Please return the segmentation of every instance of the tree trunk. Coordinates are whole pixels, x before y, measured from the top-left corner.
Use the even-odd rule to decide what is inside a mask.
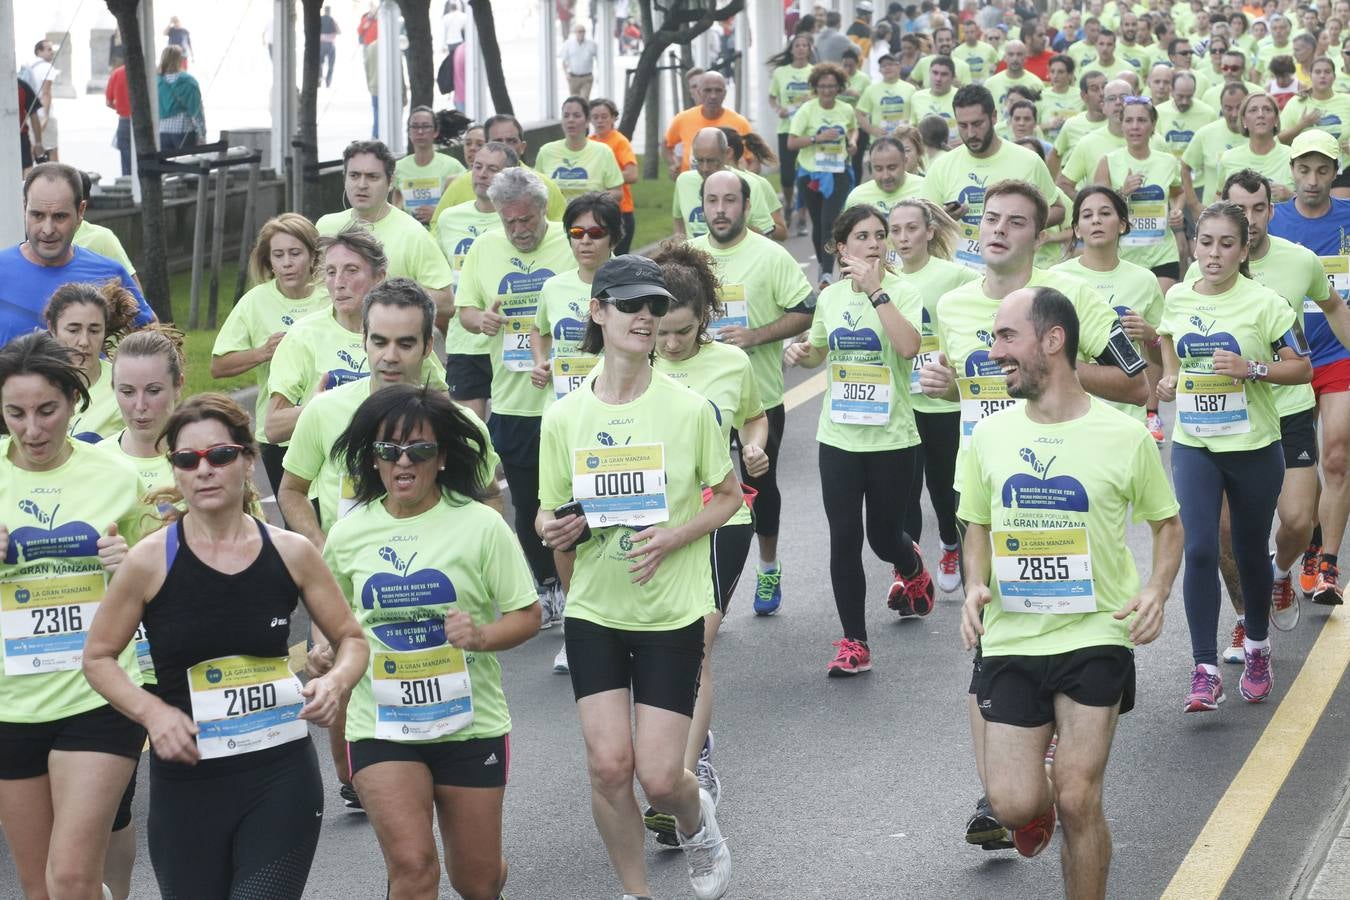
[[[147,301],[161,322],[173,322],[173,314],[168,274],[168,259],[161,174],[138,167],[142,198],[141,213],[144,258],[138,272]],[[115,18],[122,36],[128,87],[132,109],[132,128],[138,160],[153,159],[158,149],[147,79],[146,49],[142,44],[138,14],[139,0],[107,0],[108,9]]]
[[[661,138],[659,116],[650,114],[645,120],[644,137],[645,152],[643,162],[642,179],[654,180],[658,178],[662,162],[659,149]],[[660,100],[659,79],[653,72],[648,75],[644,102],[649,110],[658,110]],[[656,34],[653,8],[653,0],[639,0],[640,14],[644,36]],[[644,48],[634,75],[632,90],[623,103],[625,114],[633,96],[644,97],[638,88],[638,79],[642,77],[648,42],[644,41]],[[620,124],[620,131],[631,138],[632,131],[635,126],[637,116],[636,111],[630,121],[626,115]],[[660,50],[655,57],[659,65]],[[628,122],[626,132],[623,124]]]
[[[412,106],[433,106],[435,95],[435,74],[434,51],[429,10],[431,0],[397,0],[403,18],[409,45],[407,52],[407,68]]]
[[[496,113],[505,114],[515,114],[504,76],[501,53],[496,34],[495,21],[491,0],[470,0],[469,4],[472,10],[477,33],[480,51],[485,67],[490,96]],[[476,77],[476,73],[466,73],[466,78],[471,80]],[[552,64],[550,60],[545,64]]]
[[[294,176],[301,179],[301,214],[314,221],[322,214],[319,185],[317,135],[317,92],[321,74],[320,33],[322,9],[327,0],[302,0],[304,46],[302,64],[302,80],[298,112],[298,166]]]

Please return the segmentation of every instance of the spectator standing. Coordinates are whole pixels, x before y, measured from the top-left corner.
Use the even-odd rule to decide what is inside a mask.
[[[598,55],[598,48],[594,41],[587,38],[585,24],[577,23],[572,30],[572,36],[563,43],[560,53],[563,69],[567,77],[570,94],[588,99],[593,85],[593,72],[595,61]]]
[[[700,105],[684,110],[672,119],[666,133],[662,155],[668,166],[672,180],[682,171],[689,169],[690,148],[694,136],[701,129],[707,127],[731,127],[743,135],[752,130],[748,121],[738,113],[724,106],[726,91],[726,81],[719,72],[708,72],[703,74],[699,84]],[[844,38],[845,43],[852,45]]]
[[[336,40],[341,31],[340,27],[332,15],[332,6],[324,6],[320,21],[320,66],[324,73],[324,85],[330,88],[336,57]]]
[[[37,113],[41,102],[26,80],[21,76],[16,76],[18,105],[21,112],[19,134],[22,172],[25,177],[34,164],[34,153],[40,155],[42,150],[42,138],[41,123]]]
[[[120,153],[121,167],[121,174],[126,176],[131,174],[131,107],[125,65],[119,65],[111,72],[105,90],[105,100],[107,107],[114,110],[118,117],[114,143]]]
[[[188,67],[188,63],[195,55],[192,48],[189,30],[183,26],[178,16],[171,16],[169,25],[165,29],[163,33],[168,38],[168,45],[177,47],[181,50],[183,61],[182,68],[185,72]]]
[[[159,130],[161,148],[165,151],[194,146],[203,141],[206,133],[200,88],[194,76],[182,70],[183,54],[178,45],[172,43],[162,52],[159,69],[158,88],[160,125]]]
[[[20,76],[26,80],[40,102],[35,111],[41,125],[42,145],[49,161],[59,161],[57,130],[57,121],[51,116],[52,104],[52,83],[61,72],[52,65],[56,54],[56,48],[49,40],[39,40],[34,48],[35,58],[21,69]]]
[[[840,63],[844,52],[854,46],[853,42],[840,31],[843,17],[836,11],[828,11],[825,16],[825,27],[821,29],[816,37],[814,46],[817,62],[829,62]]]

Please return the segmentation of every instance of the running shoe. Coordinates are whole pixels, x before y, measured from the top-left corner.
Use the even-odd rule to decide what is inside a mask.
[[[939,570],[936,580],[937,588],[946,593],[953,593],[958,591],[961,585],[960,560],[960,554],[958,548],[948,549],[944,548],[939,564]]]
[[[1303,554],[1299,579],[1300,588],[1305,597],[1311,597],[1317,581],[1318,567],[1321,551],[1321,546],[1317,544],[1310,544]]]
[[[1336,606],[1343,604],[1342,590],[1338,583],[1338,566],[1321,559],[1319,564],[1317,578],[1312,593],[1313,602],[1321,605]]]
[[[643,816],[644,824],[647,829],[655,834],[658,843],[666,846],[679,847],[679,842],[676,836],[676,821],[673,815],[659,812],[649,806]]]
[[[1148,430],[1156,443],[1162,444],[1166,441],[1163,423],[1157,411],[1151,411],[1147,413],[1146,422]]]
[[[1273,675],[1271,671],[1271,649],[1267,647],[1245,651],[1244,669],[1239,684],[1240,695],[1250,703],[1260,703],[1268,697],[1273,686]]]
[[[1222,650],[1222,660],[1227,663],[1239,664],[1243,662],[1243,657],[1245,642],[1245,622],[1239,618],[1234,627],[1230,645]]]
[[[1287,632],[1296,627],[1300,619],[1300,605],[1293,586],[1292,577],[1288,576],[1282,577],[1276,576],[1273,582],[1271,599],[1270,624],[1278,630]]]
[[[753,609],[757,616],[768,616],[776,614],[779,610],[782,598],[781,587],[781,564],[770,571],[756,570],[756,588]]]
[[[1054,732],[1044,754],[1044,765],[1048,767],[1052,766],[1054,762],[1057,749],[1057,745],[1058,733]]]
[[[714,808],[720,803],[720,792],[721,788],[720,779],[711,759],[709,746],[706,742],[695,766],[695,773],[701,789],[705,791],[712,797]]]
[[[1055,808],[1053,802],[1044,813],[1012,832],[1012,841],[1019,854],[1028,858],[1035,857],[1048,847],[1052,840],[1055,828]]]
[[[981,796],[977,802],[975,811],[968,820],[965,839],[967,843],[979,845],[987,849],[1006,849],[1012,847],[1006,828],[998,821],[986,796]],[[989,845],[1002,843],[1004,847],[993,847]]]
[[[1222,686],[1222,678],[1216,673],[1211,675],[1202,665],[1197,664],[1193,670],[1190,691],[1183,710],[1188,713],[1192,712],[1213,711],[1225,698]]]
[[[904,579],[896,569],[895,579],[889,591],[887,605],[892,609],[898,612],[901,618],[927,616],[933,609],[935,598],[935,592],[931,576],[923,565],[917,543],[913,549],[920,565],[920,571],[910,579]]]
[[[553,587],[554,582],[550,580],[537,587],[536,591],[541,613],[540,631],[552,628],[556,621],[554,612],[555,598]]]
[[[731,856],[716,820],[714,803],[707,791],[700,790],[701,826],[692,836],[676,832],[688,864],[691,884],[696,900],[720,900],[727,892],[732,875]]]
[[[871,670],[870,652],[866,645],[858,641],[846,638],[832,643],[837,650],[836,655],[827,666],[827,676],[832,677],[852,676]]]
[[[566,602],[566,597],[562,586],[560,580],[555,580],[551,582],[551,601],[552,605],[551,612],[553,624],[563,624]]]
[[[803,212],[797,216],[795,232],[796,236],[803,237],[808,235],[809,231],[809,225],[807,217]]]
[[[568,663],[567,652],[565,644],[560,649],[554,659],[552,670],[555,674],[569,674],[570,671]]]
[[[353,785],[346,783],[341,783],[339,789],[339,796],[344,801],[346,808],[354,810],[363,810],[363,806]]]

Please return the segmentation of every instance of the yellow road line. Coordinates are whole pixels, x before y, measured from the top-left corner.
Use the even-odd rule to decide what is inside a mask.
[[[1162,896],[1166,900],[1195,900],[1219,897],[1303,749],[1350,662],[1350,627],[1343,607],[1334,610],[1306,658],[1298,676],[1182,862]]]
[[[822,371],[790,389],[784,392],[784,402],[785,412],[790,411],[815,397],[824,391],[827,382],[826,373]]]

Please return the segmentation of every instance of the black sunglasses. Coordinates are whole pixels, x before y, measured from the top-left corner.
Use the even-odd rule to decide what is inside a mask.
[[[439,448],[437,442],[417,442],[407,445],[401,445],[396,443],[376,441],[372,443],[372,449],[377,458],[385,462],[396,463],[406,452],[411,462],[416,463],[422,463],[433,459],[437,456]]]
[[[649,307],[651,314],[656,317],[662,317],[669,311],[670,299],[662,296],[651,296],[628,299],[620,299],[605,297],[600,299],[604,302],[612,305],[621,312],[628,314],[635,314],[641,311],[644,306]]]
[[[205,459],[212,468],[221,468],[230,464],[236,460],[244,449],[241,445],[231,444],[221,444],[203,450],[183,449],[170,452],[167,457],[173,467],[187,471],[193,471],[198,468],[201,460]]]

